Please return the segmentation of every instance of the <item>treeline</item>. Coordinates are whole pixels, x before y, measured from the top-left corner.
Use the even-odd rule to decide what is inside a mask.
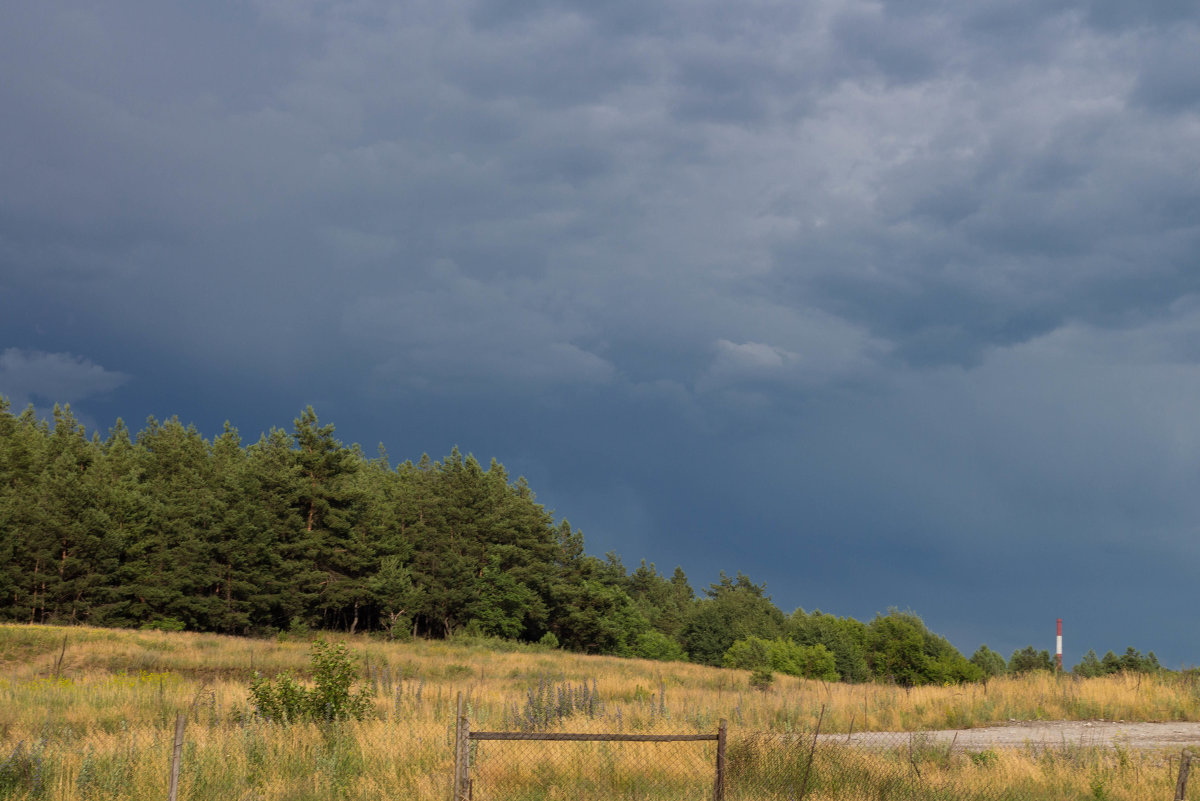
[[[1101,660],[1092,649],[1070,670],[1074,675],[1084,678],[1091,678],[1122,673],[1156,673],[1163,670],[1153,650],[1144,655],[1134,647],[1128,647],[1122,656],[1118,657],[1110,649]],[[1007,662],[1002,656],[983,645],[972,656],[970,661],[980,668],[986,677],[1009,675],[1017,676],[1036,671],[1053,671],[1057,668],[1048,650],[1038,650],[1031,646],[1016,650]]]
[[[0,620],[257,634],[311,628],[378,632],[393,638],[470,634],[541,643],[580,651],[763,669],[832,680],[893,682],[906,685],[971,681],[995,674],[995,666],[968,659],[911,613],[892,611],[867,623],[817,612],[784,615],[748,576],[722,576],[697,596],[680,567],[668,577],[644,562],[631,573],[613,553],[602,559],[586,554],[582,533],[544,510],[523,478],[512,480],[495,459],[486,468],[456,449],[440,463],[426,457],[392,466],[384,451],[370,458],[356,445],[346,447],[309,407],[288,430],[273,429],[247,445],[231,425],[210,441],[176,419],[149,422],[135,435],[119,419],[106,437],[89,436],[67,407],[55,407],[52,421],[40,420],[31,407],[16,416],[0,397]]]

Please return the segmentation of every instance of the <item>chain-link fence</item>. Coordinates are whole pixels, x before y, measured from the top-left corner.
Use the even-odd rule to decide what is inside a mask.
[[[1028,744],[1021,747],[969,748],[922,733],[875,735],[865,738],[810,732],[784,734],[730,729],[727,734],[631,735],[472,732],[460,725],[460,758],[453,797],[457,801],[530,801],[624,799],[643,801],[881,801],[885,799],[944,801],[1041,801],[1045,799],[1162,799],[1200,799],[1196,781],[1182,789],[1178,780],[1183,763],[1178,750],[1138,751],[1117,747]]]
[[[730,731],[726,759],[726,799],[737,801],[752,799],[792,801],[799,799],[857,801],[884,799],[935,801],[1057,801],[1069,799],[1193,801],[1200,798],[1200,782],[1187,783],[1190,752],[1171,748],[1136,750],[1117,744],[1108,746],[1029,742],[991,747],[965,747],[932,733],[872,733],[865,736],[767,733]]]
[[[606,738],[591,740],[559,740],[470,739],[469,778],[459,796],[479,801],[547,801],[553,799],[578,799],[582,801],[618,799],[689,799],[711,801],[714,797],[715,768],[717,745],[714,737],[704,741],[650,741],[631,739],[614,740]]]

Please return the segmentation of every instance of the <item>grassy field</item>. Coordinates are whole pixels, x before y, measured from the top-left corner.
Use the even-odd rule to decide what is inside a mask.
[[[281,726],[256,719],[246,691],[254,672],[307,674],[310,644],[304,639],[256,640],[196,634],[0,625],[0,798],[83,798],[166,799],[173,724],[178,713],[188,714],[180,799],[445,799],[449,795],[455,698],[464,694],[473,730],[513,730],[540,716],[552,731],[713,733],[722,717],[729,722],[730,799],[788,797],[807,773],[809,799],[941,798],[1170,799],[1175,785],[1167,754],[1113,749],[1010,750],[970,754],[923,746],[918,734],[885,752],[824,748],[809,771],[805,737],[822,715],[822,732],[923,730],[1038,719],[1200,720],[1200,686],[1185,677],[1121,676],[1080,681],[1043,675],[964,687],[904,688],[812,682],[780,676],[766,693],[748,689],[748,674],[685,664],[586,656],[493,644],[430,642],[394,644],[363,637],[330,639],[346,643],[359,660],[363,684],[373,692],[374,714],[362,722]],[[480,743],[476,747],[475,798],[533,799],[638,797],[647,799],[702,798],[711,779],[712,747],[709,743],[653,745]]]

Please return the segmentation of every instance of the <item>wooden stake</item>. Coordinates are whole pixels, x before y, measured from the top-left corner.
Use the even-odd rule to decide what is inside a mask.
[[[469,723],[466,716],[462,691],[457,694],[457,708],[455,750],[455,771],[452,801],[469,801],[470,795],[469,760]]]
[[[168,801],[177,801],[179,775],[186,722],[186,715],[181,713],[177,715],[171,767],[169,792]]]
[[[1192,755],[1190,751],[1185,748],[1182,752],[1175,797],[1176,801],[1185,801],[1188,777]]]
[[[714,801],[724,801],[725,795],[725,765],[727,730],[727,723],[726,719],[720,719],[718,728],[717,741],[716,770],[714,789]]]

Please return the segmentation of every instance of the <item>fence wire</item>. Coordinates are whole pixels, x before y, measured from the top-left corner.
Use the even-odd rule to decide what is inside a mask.
[[[678,799],[682,801],[713,801],[716,742],[588,742],[471,740],[471,798],[475,801],[556,801],[569,799],[583,801],[622,799],[633,801],[656,801],[660,799]]]
[[[729,729],[726,742],[723,792],[725,801],[987,801],[1042,801],[1046,799],[1157,799],[1172,800],[1179,763],[1178,751],[1145,752],[1103,747],[1027,745],[1023,748],[967,749],[925,734],[872,735],[868,740],[807,732],[786,734]],[[471,740],[470,745],[470,797],[476,801],[600,801],[711,801],[715,795],[717,742],[588,742]],[[1200,800],[1199,779],[1187,787],[1186,799]]]

